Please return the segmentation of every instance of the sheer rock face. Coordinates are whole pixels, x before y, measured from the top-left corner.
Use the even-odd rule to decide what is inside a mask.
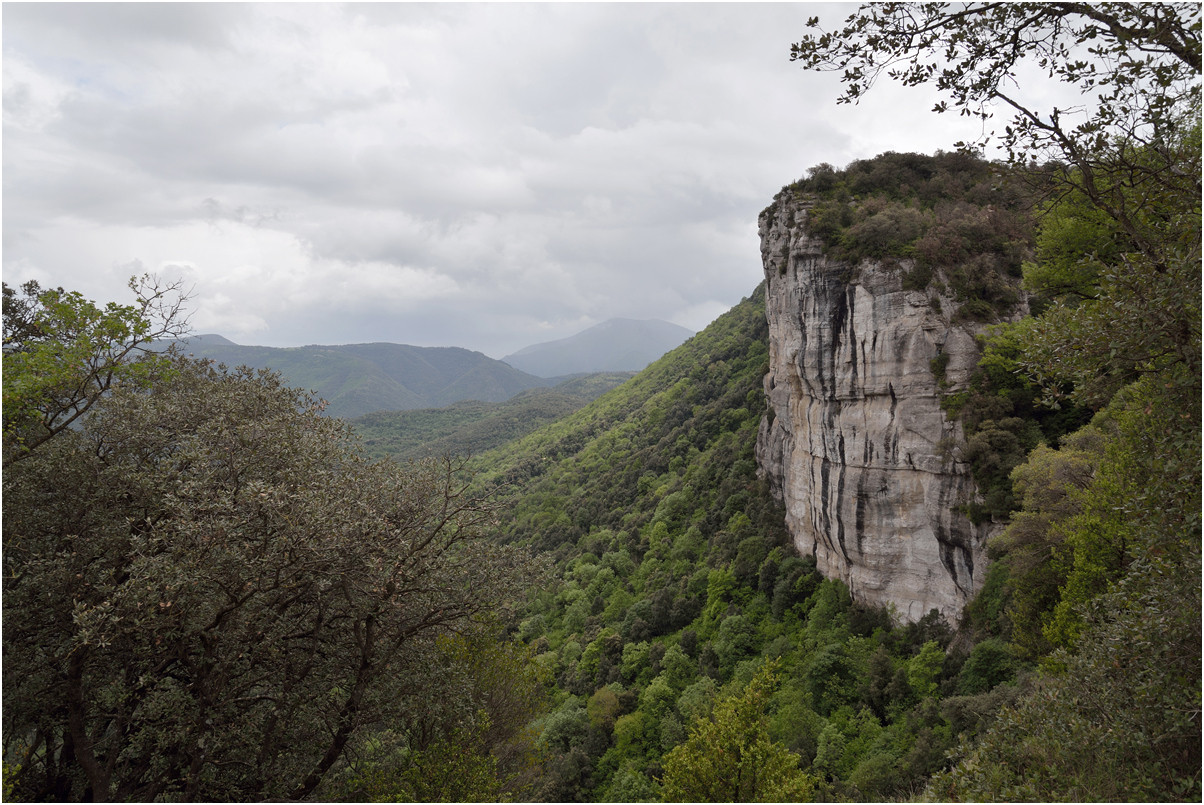
[[[856,601],[893,606],[900,619],[914,622],[935,607],[953,624],[985,576],[984,547],[991,525],[974,526],[956,507],[975,499],[977,492],[967,465],[956,457],[953,445],[962,439],[961,425],[947,420],[940,406],[940,389],[931,364],[940,353],[948,356],[944,380],[953,391],[964,386],[980,355],[974,336],[982,326],[950,321],[957,304],[952,298],[925,292],[902,290],[902,277],[910,261],[897,261],[890,265],[865,260],[856,267],[824,257],[820,242],[806,233],[807,203],[782,195],[759,219],[766,289],[770,366],[764,382],[771,410],[761,424],[757,447],[758,464],[787,508],[787,523],[799,552],[814,555],[824,576],[844,580]]]

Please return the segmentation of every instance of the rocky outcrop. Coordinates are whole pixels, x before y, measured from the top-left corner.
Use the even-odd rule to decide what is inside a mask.
[[[913,621],[935,608],[954,623],[970,596],[981,586],[985,569],[984,545],[992,525],[976,526],[958,509],[978,494],[966,464],[956,457],[961,425],[947,420],[940,406],[941,391],[933,366],[951,391],[964,386],[980,355],[974,338],[982,325],[954,321],[957,302],[932,290],[909,291],[902,288],[909,261],[864,261],[855,266],[828,259],[806,229],[808,202],[785,191],[759,219],[766,288],[770,365],[764,382],[770,408],[761,425],[757,447],[760,468],[786,506],[788,526],[800,553],[814,555],[821,573],[845,581],[856,601],[893,606],[900,620]]]

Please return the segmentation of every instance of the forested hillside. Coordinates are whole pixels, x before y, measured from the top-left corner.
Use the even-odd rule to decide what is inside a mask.
[[[352,418],[380,411],[407,410],[446,406],[461,400],[502,402],[525,390],[551,385],[550,381],[534,376],[478,352],[456,347],[424,347],[387,343],[323,345],[284,348],[238,345],[218,336],[194,336],[179,343],[181,352],[234,367],[242,365],[279,372],[289,385],[311,391],[327,402],[326,415]]]
[[[935,615],[910,626],[896,625],[887,612],[857,607],[839,581],[824,581],[790,546],[781,511],[757,476],[753,448],[765,401],[761,385],[767,358],[762,288],[632,381],[567,418],[480,460],[483,481],[515,490],[513,514],[502,531],[508,540],[533,545],[556,558],[560,583],[535,593],[517,630],[556,681],[552,712],[537,725],[545,772],[537,797],[551,801],[728,800],[899,797],[919,789],[961,735],[975,735],[1016,692],[1007,684],[1022,666],[998,639],[977,647],[951,643],[954,631]],[[752,743],[759,748],[745,759],[722,755],[722,748]]]

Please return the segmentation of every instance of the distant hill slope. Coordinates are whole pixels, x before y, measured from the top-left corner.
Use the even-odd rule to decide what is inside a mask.
[[[199,335],[181,342],[185,352],[222,363],[272,369],[281,373],[289,385],[309,389],[328,402],[328,415],[349,418],[383,410],[403,410],[441,407],[464,400],[502,402],[525,390],[552,385],[549,380],[531,375],[483,354],[458,347],[422,347],[385,343],[280,348],[238,345],[218,335]]]
[[[693,331],[662,320],[639,320],[616,318],[607,321],[567,338],[531,345],[503,358],[502,361],[519,370],[541,377],[549,378],[578,373],[613,371],[639,371],[692,336]]]
[[[630,379],[634,373],[595,373],[567,380],[553,387],[526,390],[503,402],[460,401],[442,408],[376,412],[351,420],[362,441],[370,457],[403,460],[430,455],[475,455],[521,437],[580,408],[597,397]]]

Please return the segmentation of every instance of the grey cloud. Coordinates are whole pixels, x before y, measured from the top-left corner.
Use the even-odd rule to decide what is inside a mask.
[[[13,3],[4,8],[6,45],[49,48],[47,56],[58,59],[84,58],[101,53],[121,52],[127,58],[138,58],[138,54],[162,45],[175,47],[208,48],[225,46],[233,23],[246,15],[240,4],[185,3],[86,3]]]
[[[609,317],[696,317],[746,296],[761,278],[755,218],[777,190],[821,160],[842,164],[897,143],[947,147],[955,137],[937,126],[890,132],[864,122],[880,109],[836,110],[832,77],[804,76],[787,61],[790,36],[800,34],[811,4],[373,4],[249,4],[11,5],[5,7],[4,272],[62,277],[55,284],[99,287],[83,268],[140,260],[148,267],[186,271],[197,285],[197,318],[244,332],[243,342],[273,344],[386,340],[420,344],[455,344],[502,354],[533,342],[564,336]],[[124,298],[119,282],[109,298]]]

